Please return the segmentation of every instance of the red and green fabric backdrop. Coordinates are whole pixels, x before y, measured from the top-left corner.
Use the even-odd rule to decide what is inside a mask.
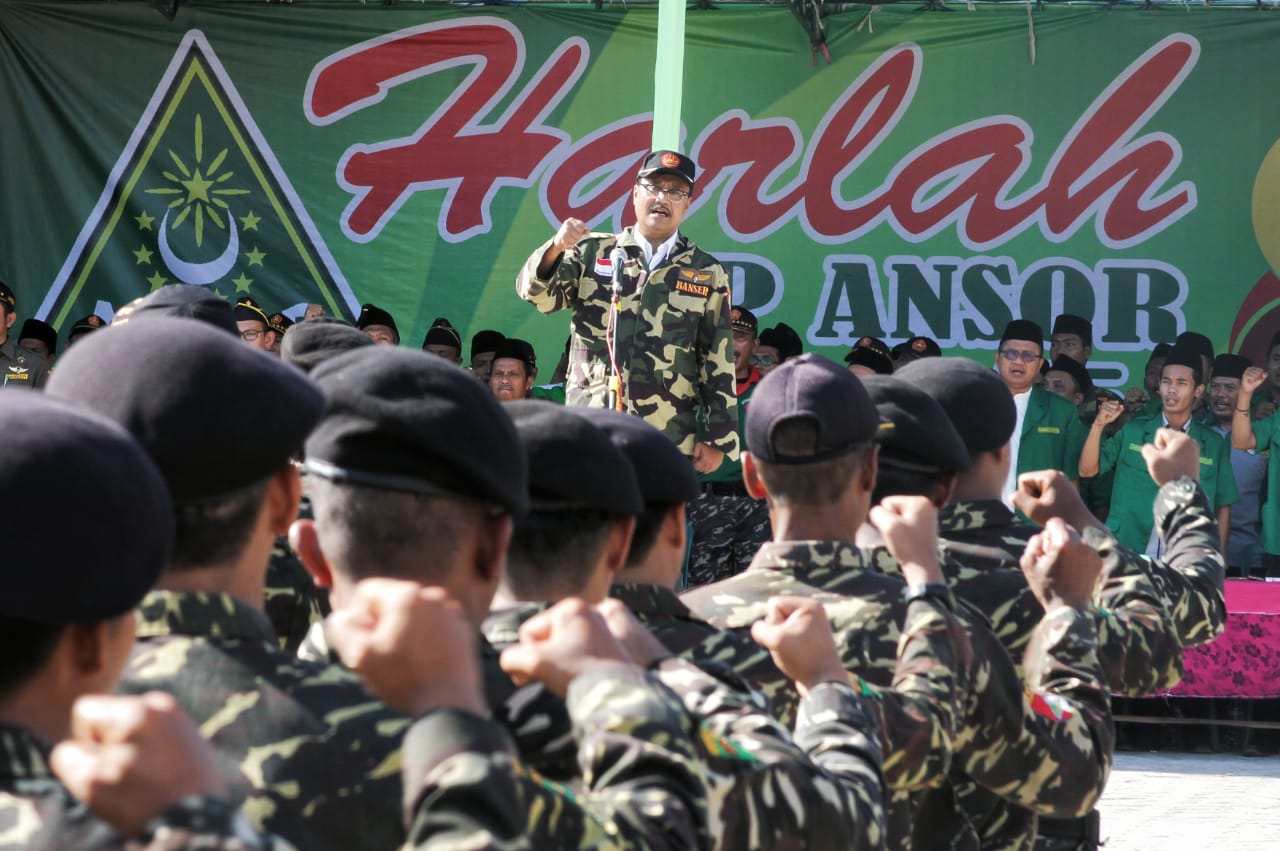
[[[926,333],[948,350],[988,358],[1006,321],[1019,315],[1047,324],[1061,310],[1090,316],[1095,326],[1094,367],[1104,384],[1128,384],[1152,344],[1190,328],[1209,333],[1219,348],[1256,353],[1280,326],[1280,96],[1269,82],[1280,38],[1280,14],[1251,7],[1200,7],[988,6],[929,13],[913,6],[851,8],[827,20],[832,61],[813,64],[805,35],[784,6],[727,6],[687,15],[682,144],[701,166],[697,195],[683,230],[730,266],[735,300],[757,310],[764,327],[785,320],[815,349],[835,355],[864,334],[895,340]],[[565,339],[566,319],[541,316],[515,296],[512,279],[524,259],[568,215],[609,231],[630,223],[629,189],[650,134],[657,8],[542,5],[459,8],[416,4],[190,2],[170,22],[144,2],[7,2],[0,13],[0,276],[18,292],[20,317],[45,317],[65,333],[79,316],[110,311],[165,282],[185,281],[296,313],[309,301],[350,317],[362,302],[375,302],[397,316],[405,344],[416,346],[435,317],[446,316],[466,335],[486,326],[528,338],[551,363]]]

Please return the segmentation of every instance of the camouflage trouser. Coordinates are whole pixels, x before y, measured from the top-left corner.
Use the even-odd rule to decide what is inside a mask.
[[[725,496],[705,493],[685,505],[692,533],[687,579],[687,587],[709,584],[737,574],[745,570],[759,547],[770,539],[771,531],[766,502],[746,496]]]

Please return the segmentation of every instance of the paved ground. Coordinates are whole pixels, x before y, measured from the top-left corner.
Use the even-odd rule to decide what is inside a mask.
[[[1106,851],[1275,851],[1280,848],[1280,757],[1251,758],[1239,756],[1128,752],[1116,754],[1115,767],[1100,806],[1101,829]]]

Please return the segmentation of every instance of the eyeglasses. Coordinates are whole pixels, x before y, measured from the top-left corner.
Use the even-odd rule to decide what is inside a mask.
[[[658,197],[664,196],[675,202],[680,202],[690,197],[692,193],[684,190],[663,188],[650,183],[641,182],[637,183],[651,195]]]
[[[243,340],[247,342],[254,342],[265,332],[261,330],[245,330],[239,332]]]
[[[1028,364],[1043,359],[1040,354],[1027,351],[1011,350],[1000,350],[999,355],[1006,360],[1011,361],[1020,361]]]
[[[749,358],[749,364],[759,367],[759,366],[770,367],[776,365],[779,361],[772,356],[766,355],[754,355]]]

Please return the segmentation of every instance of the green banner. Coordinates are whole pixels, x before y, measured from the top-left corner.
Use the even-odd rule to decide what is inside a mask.
[[[1028,17],[1024,7],[988,6],[934,13],[894,6],[849,11],[826,19],[829,66],[785,7],[736,7],[688,12],[685,39],[681,144],[699,164],[698,191],[684,230],[729,267],[737,301],[757,310],[763,327],[785,320],[814,348],[836,356],[864,334],[895,341],[925,333],[950,350],[988,358],[1006,321],[1021,315],[1047,326],[1059,311],[1089,315],[1095,327],[1093,367],[1101,384],[1132,384],[1150,346],[1190,328],[1208,333],[1219,347],[1258,356],[1280,321],[1280,97],[1264,80],[1280,40],[1280,15],[1250,8],[1112,8],[1051,5]],[[187,281],[297,315],[309,301],[346,317],[372,301],[396,315],[405,345],[417,345],[434,318],[445,315],[465,334],[490,327],[534,341],[548,373],[567,332],[567,317],[542,317],[516,297],[512,281],[523,260],[569,215],[611,231],[631,222],[629,189],[651,137],[658,10],[553,6],[454,9],[417,5],[188,3],[170,23],[146,3],[10,2],[0,3],[0,276],[18,292],[20,317],[41,316],[63,330],[90,312],[102,315],[166,282]]]

